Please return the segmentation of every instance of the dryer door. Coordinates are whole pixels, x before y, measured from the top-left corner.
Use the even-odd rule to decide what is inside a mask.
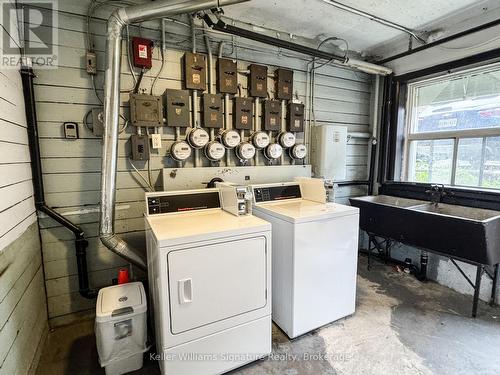
[[[237,316],[266,306],[267,301],[266,258],[266,237],[256,237],[219,243],[173,251],[168,254],[168,270],[171,314],[170,314],[172,334],[177,334]]]

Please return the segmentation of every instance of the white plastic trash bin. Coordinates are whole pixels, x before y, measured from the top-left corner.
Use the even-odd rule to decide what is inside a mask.
[[[146,350],[147,332],[146,318],[147,306],[145,291],[141,281],[103,288],[99,292],[97,300],[95,329],[100,365],[104,367],[107,375],[117,375],[122,374],[140,369],[143,364],[143,354]]]

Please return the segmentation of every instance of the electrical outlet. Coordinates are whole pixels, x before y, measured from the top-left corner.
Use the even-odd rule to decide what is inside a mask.
[[[162,145],[160,144],[162,143],[161,138],[161,134],[152,134],[152,148],[155,149],[161,149]]]
[[[96,75],[97,73],[97,57],[95,53],[93,52],[88,51],[86,54],[86,69],[88,74],[92,75]]]

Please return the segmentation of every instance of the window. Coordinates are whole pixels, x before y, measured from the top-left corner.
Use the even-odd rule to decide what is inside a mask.
[[[435,183],[458,186],[500,189],[500,63],[488,66],[408,84],[407,123],[402,179],[410,182]]]

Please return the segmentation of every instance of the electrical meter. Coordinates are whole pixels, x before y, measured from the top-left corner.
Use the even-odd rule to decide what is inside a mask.
[[[266,147],[264,151],[264,155],[269,159],[271,160],[273,159],[277,159],[281,157],[283,153],[283,150],[281,146],[277,143],[272,143]]]
[[[247,142],[243,142],[237,146],[235,152],[237,157],[241,160],[247,160],[251,159],[255,156],[256,152],[255,148],[251,143]]]
[[[256,131],[252,136],[252,142],[256,149],[262,149],[268,146],[270,142],[270,138],[268,134],[262,131]]]
[[[303,159],[306,157],[307,153],[307,147],[303,144],[296,144],[296,145],[289,149],[289,156],[293,159]]]
[[[227,148],[231,149],[235,147],[241,142],[241,138],[238,132],[234,130],[227,130],[222,133],[221,138],[223,145]]]
[[[294,134],[290,132],[283,132],[278,135],[278,141],[280,145],[284,148],[289,148],[295,145],[296,141],[296,138]]]
[[[211,141],[206,145],[204,150],[205,152],[205,156],[211,161],[218,161],[222,159],[224,157],[225,153],[225,149],[223,145],[219,142],[215,141]]]
[[[172,158],[177,161],[184,161],[190,157],[191,155],[192,150],[188,143],[185,141],[177,141],[172,144],[170,151]]]
[[[204,129],[200,128],[193,128],[189,133],[187,138],[188,142],[193,148],[198,149],[204,147],[209,141],[209,136],[208,132]]]

